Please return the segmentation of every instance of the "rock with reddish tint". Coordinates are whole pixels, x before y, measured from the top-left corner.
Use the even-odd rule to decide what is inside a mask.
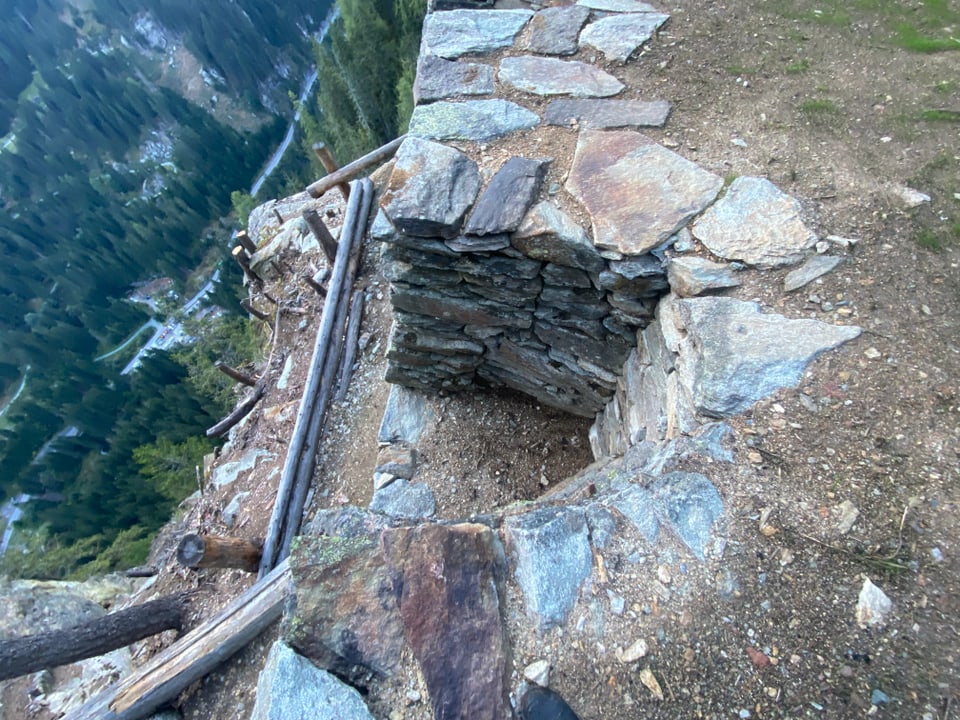
[[[353,512],[346,523],[338,526],[342,534],[334,536],[301,536],[295,544],[290,560],[293,583],[292,603],[286,614],[283,632],[284,640],[305,656],[342,677],[358,677],[372,671],[381,675],[390,675],[398,665],[403,644],[402,624],[394,599],[393,588],[376,532],[367,533],[367,524]]]
[[[625,255],[641,255],[662,244],[713,201],[723,186],[722,179],[638,133],[627,131],[604,132],[586,131],[581,133],[566,187],[570,193],[584,204],[590,214],[594,232],[594,244],[600,249],[616,251]]]
[[[381,538],[390,569],[406,639],[422,668],[436,720],[502,720],[511,716],[508,692],[504,634],[500,617],[500,598],[494,569],[502,563],[502,550],[493,532],[485,525],[461,524],[451,526],[430,525],[386,530]]]
[[[478,199],[463,232],[469,235],[485,236],[511,232],[517,229],[538,194],[550,160],[512,157],[496,173]],[[505,239],[502,245],[494,249],[501,249],[510,243]]]
[[[551,7],[538,11],[530,22],[530,32],[524,47],[528,51],[546,55],[569,55],[577,52],[579,32],[589,17],[590,11],[587,7],[574,6]]]

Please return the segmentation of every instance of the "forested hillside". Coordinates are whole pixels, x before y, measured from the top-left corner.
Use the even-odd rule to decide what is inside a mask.
[[[411,89],[425,3],[420,0],[344,0],[323,44],[314,41],[332,11],[329,0],[210,0],[3,0],[7,18],[0,31],[0,248],[0,499],[28,492],[26,545],[39,552],[0,559],[1,571],[50,577],[131,564],[143,555],[152,532],[165,521],[176,502],[197,487],[193,470],[212,447],[202,435],[233,400],[210,368],[218,355],[239,364],[256,358],[257,327],[238,315],[214,328],[195,323],[190,332],[199,340],[188,349],[148,355],[135,373],[119,374],[141,342],[106,359],[102,357],[144,326],[176,312],[178,296],[139,305],[126,299],[136,282],[169,276],[180,296],[195,290],[219,268],[221,281],[209,302],[236,313],[240,272],[227,257],[236,220],[230,217],[232,190],[242,196],[282,136],[304,78],[315,64],[320,72],[317,99],[302,107],[301,151],[290,151],[259,197],[294,191],[321,174],[307,149],[319,139],[329,143],[343,162],[403,132],[412,106]]]

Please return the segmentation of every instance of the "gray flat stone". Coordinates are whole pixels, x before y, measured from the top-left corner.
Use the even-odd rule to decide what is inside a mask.
[[[842,261],[841,257],[825,255],[813,255],[806,260],[803,265],[787,274],[784,280],[784,288],[785,292],[791,292],[800,288],[835,269]]]
[[[434,410],[426,398],[421,392],[400,386],[392,386],[379,430],[378,439],[379,444],[389,444],[401,442],[415,446],[423,433],[435,418]]]
[[[677,471],[664,475],[650,487],[660,519],[668,524],[695,556],[703,560],[712,548],[717,526],[723,515],[723,503],[717,490],[708,478],[702,474]]]
[[[283,643],[278,641],[272,646],[265,665],[258,679],[255,705],[250,720],[301,720],[308,717],[320,720],[374,720],[359,693],[330,674],[318,668]]]
[[[624,62],[642,45],[646,42],[661,25],[669,19],[669,15],[647,12],[609,16],[592,22],[583,29],[580,35],[580,47],[588,46],[597,49],[609,59]]]
[[[616,251],[625,255],[642,255],[666,241],[713,200],[723,186],[723,180],[638,133],[630,131],[582,131],[566,187],[589,211],[593,225],[594,243],[598,248]]]
[[[782,192],[765,178],[739,177],[731,184],[723,198],[711,207],[692,227],[693,234],[714,254],[725,259],[739,260],[763,269],[768,269],[796,263],[803,259],[805,252],[816,243],[816,236],[800,219],[801,208],[797,200]]]
[[[650,101],[591,99],[575,100],[559,99],[551,102],[544,115],[544,122],[549,125],[568,126],[575,122],[583,128],[592,129],[609,129],[655,127],[664,127],[671,109],[670,103],[663,101]]]
[[[418,104],[468,95],[486,95],[494,92],[494,67],[485,64],[453,61],[434,56],[420,56],[413,90],[415,103]]]
[[[445,241],[445,245],[450,249],[458,253],[473,252],[494,252],[510,246],[510,238],[508,233],[481,236],[471,235],[462,235],[452,239]]]
[[[398,479],[375,492],[369,507],[371,511],[397,518],[411,520],[421,519],[433,516],[436,509],[434,496],[429,487],[423,483],[415,483],[402,479]]]
[[[656,13],[656,8],[649,4],[638,0],[577,0],[577,6],[598,10],[612,12]]]
[[[511,232],[517,229],[536,198],[550,162],[550,159],[530,159],[518,157],[512,157],[498,170],[480,196],[465,226],[465,235],[485,236]]]
[[[744,411],[755,402],[781,388],[795,386],[807,365],[820,354],[860,335],[860,328],[853,326],[836,326],[809,319],[791,320],[779,315],[761,313],[759,304],[727,298],[707,297],[676,301],[676,309],[687,335],[680,341],[678,365],[681,381],[690,391],[695,410],[705,415],[722,418]]]
[[[577,52],[579,32],[590,15],[589,8],[580,6],[568,6],[564,7],[552,7],[538,11],[530,22],[530,34],[523,48],[528,51],[548,55],[568,55]]]
[[[508,550],[515,564],[515,576],[523,594],[527,612],[541,631],[563,624],[577,601],[581,585],[590,575],[592,568],[592,555],[589,544],[587,523],[583,509],[568,508],[544,508],[508,518],[504,526],[509,546]]]
[[[692,297],[700,295],[709,290],[714,290],[739,286],[741,282],[736,276],[735,272],[728,264],[716,263],[702,258],[691,256],[674,257],[669,261],[667,268],[669,283],[672,290],[679,297]]]
[[[497,75],[500,82],[509,88],[543,96],[556,95],[570,95],[576,97],[606,97],[615,95],[624,89],[624,85],[613,76],[594,66],[581,62],[531,56],[505,57],[501,62]]]
[[[493,303],[481,304],[476,297],[457,297],[427,290],[417,291],[410,289],[395,288],[392,294],[393,308],[445,320],[456,321],[462,324],[491,327],[511,327],[521,329],[529,328],[532,324],[532,315],[528,312],[504,305]]]
[[[416,107],[411,118],[409,130],[410,135],[439,140],[461,140],[488,141],[519,130],[527,129],[537,126],[541,120],[537,114],[515,103],[499,99],[457,102],[442,101]]]
[[[555,285],[561,285],[573,287],[588,288],[594,286],[587,272],[579,269],[556,264],[549,263],[543,267],[542,274],[544,282]]]
[[[648,542],[653,543],[659,538],[659,524],[654,507],[654,498],[650,491],[640,485],[629,483],[624,487],[615,491],[611,496],[603,499],[603,504],[615,508],[621,513],[632,523]]]
[[[423,27],[421,53],[450,59],[471,53],[487,53],[512,45],[515,37],[534,14],[527,10],[484,10],[457,10],[430,13],[426,16]]]
[[[394,226],[403,233],[418,236],[451,238],[457,235],[467,211],[475,200],[481,184],[479,171],[475,163],[465,155],[452,148],[416,137],[408,137],[398,149],[394,167],[380,200],[380,206]]]
[[[543,201],[535,206],[527,215],[511,240],[513,247],[529,257],[594,273],[606,268],[606,263],[591,243],[585,231],[569,216],[548,201]]]

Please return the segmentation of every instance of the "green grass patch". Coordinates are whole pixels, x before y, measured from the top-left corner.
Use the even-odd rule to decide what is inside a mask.
[[[895,27],[895,44],[909,51],[921,53],[935,53],[953,50],[960,50],[960,38],[939,38],[923,34],[913,26],[907,23],[898,23]]]
[[[832,115],[839,114],[840,110],[834,102],[828,99],[811,99],[801,103],[798,108],[802,113],[813,115]]]
[[[753,74],[753,72],[750,68],[734,63],[729,65],[725,68],[728,73],[733,76],[739,76]]]
[[[785,71],[788,74],[800,74],[807,71],[810,66],[809,59],[803,58],[786,66]]]
[[[940,236],[930,229],[923,229],[916,234],[915,238],[915,242],[921,247],[925,249],[937,252],[943,250],[944,244]]]
[[[958,88],[958,83],[954,81],[943,80],[936,83],[933,88],[935,93],[944,95],[951,93]]]
[[[925,110],[920,113],[920,119],[929,122],[937,122],[960,123],[960,111],[936,109]]]

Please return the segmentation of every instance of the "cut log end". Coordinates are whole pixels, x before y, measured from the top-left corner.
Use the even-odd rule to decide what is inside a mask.
[[[200,535],[191,533],[183,537],[177,549],[177,559],[180,564],[194,569],[205,568],[228,568],[239,569],[249,572],[256,572],[259,567],[262,551],[262,542],[254,539],[220,537],[211,535]]]

